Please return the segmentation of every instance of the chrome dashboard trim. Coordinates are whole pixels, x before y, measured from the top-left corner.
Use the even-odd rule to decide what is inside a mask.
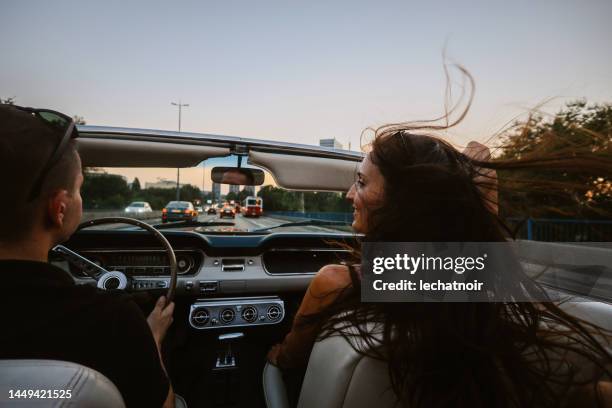
[[[198,299],[191,304],[187,318],[190,326],[196,330],[204,330],[243,327],[253,327],[274,325],[281,323],[284,319],[286,314],[284,301],[277,296],[219,298],[211,299]],[[198,327],[193,324],[192,319],[193,311],[204,307],[210,317],[204,327]],[[225,323],[221,323],[215,318],[220,317],[220,313],[227,308],[235,309],[236,315],[232,321]],[[268,317],[261,313],[263,308],[268,310],[273,306],[277,306],[281,313],[277,319],[268,321],[264,318]],[[242,316],[243,307],[256,309],[256,314],[253,321],[243,323],[236,319],[244,320]],[[217,322],[213,323],[214,319]]]
[[[95,256],[96,253],[152,253],[150,252],[159,253],[166,253],[166,251],[162,249],[158,250],[154,249],[143,249],[125,250],[103,249],[88,249],[80,251],[83,253],[90,253]],[[206,256],[207,256],[203,250],[199,249],[179,249],[177,250],[173,250],[175,254],[186,253],[200,253],[202,260],[200,267],[201,268],[204,263]],[[188,270],[184,272],[179,272],[177,269],[177,275],[183,276],[191,272],[195,265],[192,264]],[[136,268],[153,267],[166,267],[165,265],[151,266],[133,265],[135,266],[128,266]],[[153,278],[153,276],[143,275],[133,275],[132,278]],[[155,277],[163,278],[171,275],[156,275]],[[196,276],[199,272],[199,269],[192,273]]]

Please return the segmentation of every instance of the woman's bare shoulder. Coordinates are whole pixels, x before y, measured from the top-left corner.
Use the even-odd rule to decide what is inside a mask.
[[[342,291],[351,284],[351,279],[348,267],[341,265],[326,265],[318,271],[312,280],[300,307],[298,314],[308,314],[320,312],[323,308],[332,303]]]
[[[311,285],[311,289],[317,292],[328,291],[343,288],[351,283],[351,279],[349,269],[346,265],[330,264],[321,268],[314,277]]]

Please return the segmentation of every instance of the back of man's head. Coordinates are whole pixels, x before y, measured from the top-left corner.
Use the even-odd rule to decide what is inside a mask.
[[[15,242],[28,237],[36,224],[45,222],[46,203],[53,192],[62,189],[70,191],[74,188],[80,170],[80,162],[74,141],[72,141],[60,159],[44,176],[44,182],[39,194],[33,199],[29,199],[29,195],[37,178],[63,136],[61,131],[45,123],[42,119],[9,105],[0,105],[0,174],[4,176],[4,180],[0,202],[0,242],[7,241]]]

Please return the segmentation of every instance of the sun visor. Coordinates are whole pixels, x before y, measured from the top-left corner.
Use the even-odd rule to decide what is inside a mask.
[[[341,191],[347,191],[354,182],[357,169],[359,163],[354,161],[331,158],[282,154],[254,151],[249,152],[249,163],[267,169],[273,176],[277,185],[284,188],[294,190]]]
[[[77,145],[84,167],[160,167],[179,168],[192,167],[198,164],[203,160],[213,157],[222,157],[230,154],[229,148],[222,147],[154,142],[149,141],[85,138],[77,138]]]

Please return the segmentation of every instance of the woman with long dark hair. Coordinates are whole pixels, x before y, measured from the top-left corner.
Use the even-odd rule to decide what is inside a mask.
[[[268,356],[269,362],[285,369],[305,367],[314,341],[333,335],[351,336],[356,330],[367,346],[359,352],[388,362],[391,383],[399,402],[406,407],[466,406],[479,407],[567,406],[576,401],[586,405],[610,403],[610,370],[612,359],[606,348],[610,346],[610,334],[564,312],[552,302],[442,303],[362,303],[359,250],[355,249],[356,260],[345,265],[329,265],[321,269],[313,279],[299,309],[290,332],[282,343],[273,347]],[[354,206],[353,231],[363,234],[363,241],[386,242],[504,242],[511,234],[497,213],[497,189],[496,170],[536,168],[569,171],[590,171],[612,175],[610,155],[595,154],[587,149],[553,153],[511,161],[489,161],[486,147],[473,143],[465,155],[439,138],[419,133],[434,126],[388,125],[377,130],[369,152],[359,167],[356,179],[347,196]],[[588,364],[593,370],[579,370]]]

